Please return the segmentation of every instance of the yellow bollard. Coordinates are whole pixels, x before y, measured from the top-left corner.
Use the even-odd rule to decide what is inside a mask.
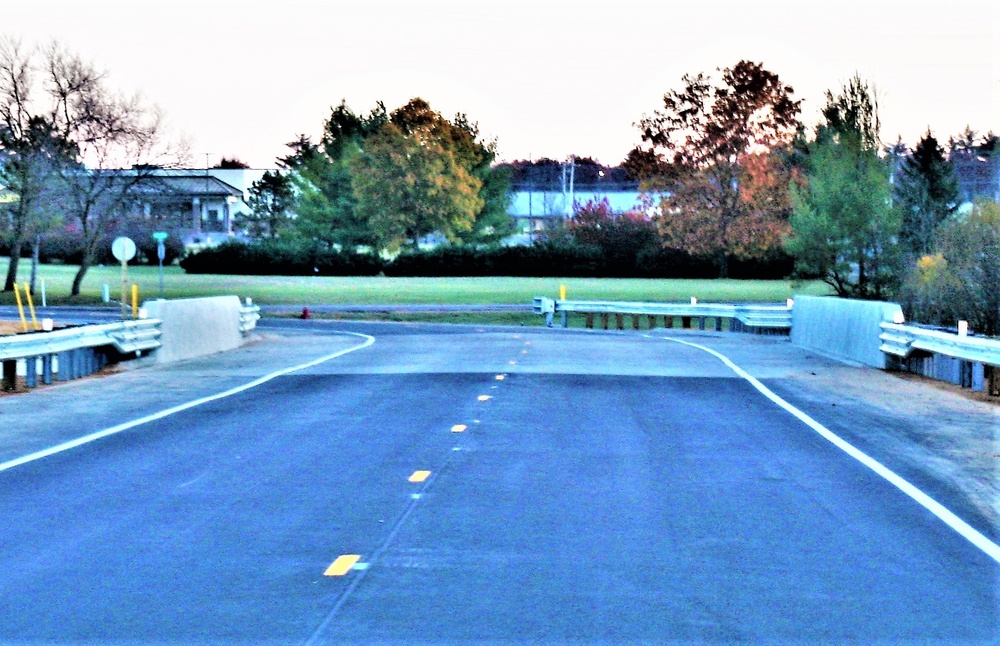
[[[560,300],[565,301],[566,299],[566,286],[561,284],[559,290]]]
[[[137,284],[132,284],[132,315],[133,319],[138,318],[138,300],[139,288]]]
[[[19,287],[15,282],[14,284],[14,289],[16,302],[20,319],[25,332],[29,331],[27,321],[25,317],[24,310],[20,294]]]
[[[30,287],[28,283],[24,283],[23,286],[28,304],[33,326],[35,331],[39,331],[41,329],[37,319]]]

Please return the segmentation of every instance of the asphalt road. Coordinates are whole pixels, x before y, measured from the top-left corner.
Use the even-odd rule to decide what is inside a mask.
[[[0,519],[0,642],[124,644],[309,643],[1000,643],[1000,565],[957,531],[768,399],[714,356],[655,334],[566,332],[561,330],[265,321],[257,347],[161,369],[140,369],[0,400]],[[797,357],[778,341],[692,333],[681,338],[739,356],[748,370],[778,391]],[[136,425],[70,449],[17,464],[21,456],[246,383],[261,374],[273,377],[257,386]],[[859,438],[884,423],[860,408],[848,415]],[[330,359],[281,376],[275,371],[323,357]],[[963,509],[944,488],[942,504]]]

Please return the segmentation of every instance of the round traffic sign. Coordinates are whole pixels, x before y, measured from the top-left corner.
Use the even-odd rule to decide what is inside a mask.
[[[136,256],[136,246],[133,240],[127,237],[123,236],[115,239],[112,244],[112,252],[114,257],[121,262],[127,262]]]

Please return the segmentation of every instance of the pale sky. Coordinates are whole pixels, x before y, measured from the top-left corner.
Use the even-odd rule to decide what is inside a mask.
[[[447,117],[463,111],[497,142],[501,160],[591,156],[608,165],[618,164],[639,139],[634,122],[662,105],[662,94],[681,87],[681,75],[734,66],[741,58],[759,62],[793,87],[803,103],[803,121],[814,126],[827,89],[837,90],[857,72],[878,88],[885,143],[900,137],[912,146],[929,126],[942,143],[969,125],[979,133],[1000,132],[1000,9],[998,0],[746,1],[669,1],[617,0],[598,3],[547,0],[487,2],[468,0],[241,0],[176,0],[156,3],[133,0],[0,0],[0,32],[30,46],[56,41],[107,71],[111,87],[130,93],[137,91],[162,110],[174,135],[188,142],[194,168],[228,155],[261,169],[271,167],[299,132],[317,137],[331,108],[344,99],[356,113],[367,113],[379,99],[391,110],[418,95]]]

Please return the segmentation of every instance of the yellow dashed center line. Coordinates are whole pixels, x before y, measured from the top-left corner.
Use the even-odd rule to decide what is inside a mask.
[[[485,402],[491,399],[492,399],[492,397],[488,395],[481,395],[478,397],[478,401],[483,402]]]
[[[338,557],[327,569],[324,573],[324,576],[342,576],[349,572],[356,563],[360,559],[360,555],[354,554],[346,554]]]
[[[459,433],[464,432],[467,428],[467,426],[463,424],[456,424],[451,428],[451,432],[455,433]]]
[[[428,470],[418,470],[413,473],[409,478],[409,482],[414,483],[420,483],[425,482],[432,472]]]
[[[505,380],[506,376],[502,374],[498,375],[497,374],[495,378],[497,381],[501,381]]]

